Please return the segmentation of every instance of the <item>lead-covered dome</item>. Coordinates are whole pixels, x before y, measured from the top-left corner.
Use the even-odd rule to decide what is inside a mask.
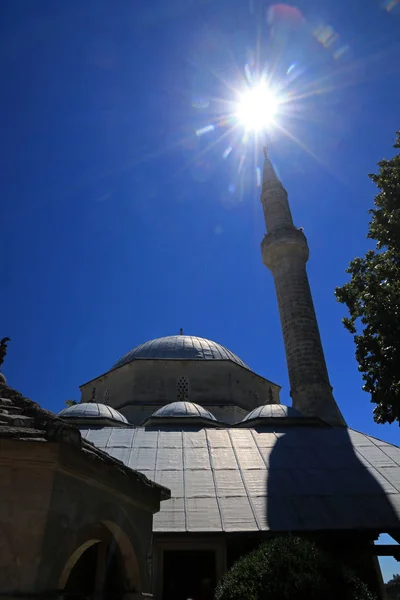
[[[243,422],[255,419],[284,418],[303,418],[304,416],[302,413],[292,407],[284,405],[278,404],[270,404],[257,407],[245,416],[242,421]]]
[[[215,342],[199,337],[183,335],[175,335],[154,339],[138,346],[126,354],[118,361],[113,365],[112,369],[116,369],[136,359],[170,359],[193,360],[229,360],[247,369],[250,369],[239,357],[223,346]]]
[[[212,413],[199,405],[191,402],[177,401],[166,405],[153,412],[152,417],[167,417],[200,418],[213,420],[217,420]]]
[[[60,411],[57,416],[61,418],[76,422],[79,422],[83,420],[87,423],[91,421],[98,424],[111,424],[114,426],[125,426],[129,424],[126,418],[117,410],[107,405],[93,402],[94,403],[79,403],[68,407]]]

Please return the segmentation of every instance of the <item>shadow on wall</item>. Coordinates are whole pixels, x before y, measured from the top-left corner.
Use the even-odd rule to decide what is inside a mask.
[[[261,448],[269,465],[265,502],[265,515],[269,530],[279,532],[306,532],[312,535],[313,539],[347,562],[366,583],[377,589],[379,577],[375,568],[376,559],[372,556],[371,543],[379,532],[400,531],[400,522],[390,501],[390,494],[397,492],[382,472],[384,465],[391,466],[396,465],[379,445],[363,434],[343,428],[320,427],[282,428],[273,429],[277,439],[273,448]]]

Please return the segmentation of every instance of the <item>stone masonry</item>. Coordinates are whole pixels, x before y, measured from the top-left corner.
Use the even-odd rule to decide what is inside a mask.
[[[261,200],[263,208],[267,231],[261,245],[263,261],[272,273],[275,283],[291,388],[290,393],[295,408],[307,415],[320,417],[332,425],[344,426],[345,422],[334,399],[327,369],[306,269],[309,252],[307,241],[302,231],[294,226],[286,192],[278,178],[268,157],[265,153]]]

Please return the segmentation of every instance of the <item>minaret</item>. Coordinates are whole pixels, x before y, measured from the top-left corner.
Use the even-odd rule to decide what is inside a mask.
[[[288,200],[288,195],[277,176],[264,148],[264,163],[261,199],[267,231],[261,245],[263,261],[273,274],[275,284],[287,361],[293,407],[307,415],[320,417],[332,425],[345,426],[345,422],[335,401],[329,379],[306,269],[306,265],[309,255],[309,250],[306,238],[302,231],[294,226]]]

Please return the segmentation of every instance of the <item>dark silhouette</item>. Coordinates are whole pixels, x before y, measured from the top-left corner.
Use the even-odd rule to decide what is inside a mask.
[[[257,428],[258,431],[268,431],[278,437],[270,453],[270,448],[260,448],[269,464],[265,503],[266,521],[271,532],[289,532],[304,535],[316,541],[320,547],[346,563],[379,596],[379,578],[375,568],[371,545],[380,532],[400,532],[400,522],[389,500],[388,491],[383,489],[378,480],[380,474],[377,470],[375,479],[373,467],[391,461],[382,448],[363,434],[342,427],[316,426],[279,426]]]
[[[12,340],[8,337],[5,337],[0,340],[0,371],[1,369],[1,365],[3,364],[5,357],[7,353],[7,345],[9,341],[11,341]]]

